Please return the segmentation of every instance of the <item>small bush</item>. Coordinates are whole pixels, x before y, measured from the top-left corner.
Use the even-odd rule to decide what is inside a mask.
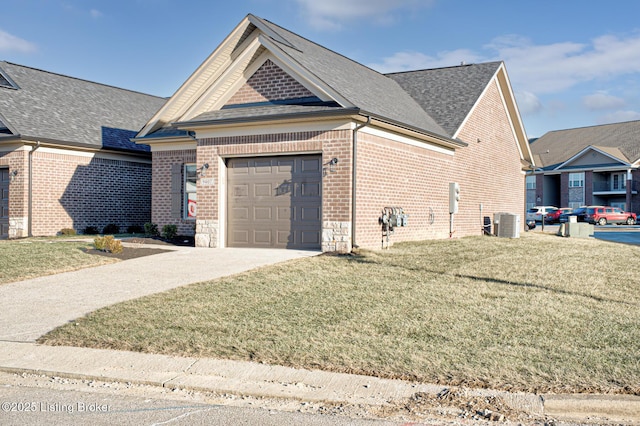
[[[95,235],[99,234],[99,231],[97,227],[93,226],[88,226],[86,227],[85,227],[82,233],[86,235]]]
[[[109,224],[105,226],[103,230],[103,234],[118,234],[120,231],[120,229],[118,225],[114,224]]]
[[[148,222],[144,224],[144,231],[145,235],[150,236],[155,236],[159,235],[158,228],[157,224],[150,222]]]
[[[94,246],[96,250],[108,252],[115,254],[121,253],[123,250],[122,244],[120,240],[116,240],[113,236],[109,235],[110,236],[98,237],[94,238]]]
[[[144,232],[144,230],[142,226],[138,225],[132,225],[127,227],[127,233],[132,234],[139,234]]]
[[[73,236],[77,235],[77,233],[74,229],[70,228],[64,228],[60,231],[60,235],[65,236]]]
[[[173,240],[177,235],[177,226],[174,224],[169,224],[162,227],[162,236],[167,240]]]

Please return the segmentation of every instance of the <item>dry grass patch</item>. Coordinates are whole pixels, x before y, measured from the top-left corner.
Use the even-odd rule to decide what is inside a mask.
[[[88,254],[85,251],[92,246],[85,242],[68,242],[35,238],[23,240],[0,241],[0,284],[80,269],[87,267],[113,262],[116,260]]]
[[[554,236],[529,233],[515,240],[484,237],[399,244],[386,251],[374,252],[364,251],[355,256],[326,255],[297,260],[105,308],[43,337],[40,342],[59,345],[77,345],[179,355],[260,361],[268,363],[457,385],[483,386],[511,390],[640,393],[640,274],[635,266],[640,248],[594,240],[564,239]]]

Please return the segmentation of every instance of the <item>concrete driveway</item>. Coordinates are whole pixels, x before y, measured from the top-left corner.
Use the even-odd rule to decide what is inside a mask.
[[[0,285],[0,300],[4,301],[0,314],[0,341],[32,342],[45,333],[76,318],[102,307],[189,284],[209,280],[292,259],[316,255],[320,252],[295,250],[226,248],[220,249],[177,247],[173,251],[76,271]]]

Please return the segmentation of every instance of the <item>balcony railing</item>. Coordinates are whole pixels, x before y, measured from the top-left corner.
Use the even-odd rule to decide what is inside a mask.
[[[621,184],[617,184],[617,188],[615,188],[611,181],[594,181],[593,184],[593,193],[599,193],[626,194],[626,186],[622,186]],[[632,193],[637,193],[636,182],[626,182],[627,185],[631,184]]]

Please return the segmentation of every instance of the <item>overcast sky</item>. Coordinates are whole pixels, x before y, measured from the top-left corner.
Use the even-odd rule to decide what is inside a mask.
[[[498,60],[505,61],[528,137],[539,137],[547,131],[640,119],[640,0],[599,1],[591,0],[232,0],[2,0],[0,27],[0,59],[49,71],[160,96],[170,96],[248,13],[252,13],[381,72],[431,68]]]

